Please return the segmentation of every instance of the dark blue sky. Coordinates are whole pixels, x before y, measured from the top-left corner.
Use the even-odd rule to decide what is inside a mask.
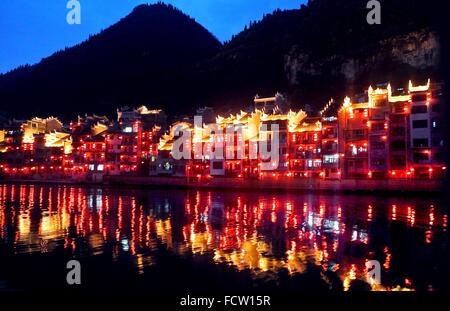
[[[81,25],[68,25],[66,21],[67,12],[66,5],[69,0],[0,0],[0,73],[3,73],[23,64],[33,64],[56,51],[73,45],[87,39],[90,34],[94,34],[113,24],[123,17],[130,13],[135,6],[142,3],[152,3],[157,1],[143,0],[79,0],[81,7]],[[264,13],[269,13],[277,8],[286,9],[299,8],[300,4],[307,0],[167,0],[166,3],[171,3],[195,19],[209,30],[221,41],[228,40],[234,34],[238,33],[249,21],[261,19]]]

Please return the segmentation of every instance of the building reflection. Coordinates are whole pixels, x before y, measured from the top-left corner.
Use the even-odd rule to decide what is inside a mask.
[[[382,264],[383,285],[371,284],[374,290],[414,289],[414,261],[398,251],[400,243],[417,251],[429,244],[436,243],[441,233],[447,230],[448,216],[441,211],[437,203],[384,198],[307,195],[278,195],[246,193],[209,192],[191,191],[181,192],[147,191],[59,186],[19,185],[0,185],[0,243],[6,246],[9,251],[16,253],[51,252],[57,248],[63,248],[77,256],[93,256],[105,253],[111,254],[114,260],[125,254],[131,255],[139,273],[145,273],[145,268],[154,264],[154,254],[162,247],[178,255],[205,256],[215,263],[228,265],[238,270],[249,270],[254,277],[275,275],[284,268],[291,274],[303,273],[312,266],[319,267],[324,272],[335,272],[343,283],[344,289],[348,289],[352,280],[367,278],[366,261],[376,259]]]

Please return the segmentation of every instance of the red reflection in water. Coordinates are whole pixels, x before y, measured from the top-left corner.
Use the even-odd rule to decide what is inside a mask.
[[[182,256],[186,252],[197,254],[212,254],[215,262],[225,262],[239,269],[250,269],[256,274],[286,268],[292,273],[303,272],[311,263],[330,271],[338,272],[345,283],[362,275],[367,259],[379,259],[384,270],[391,270],[393,253],[388,245],[382,245],[381,255],[370,250],[372,238],[369,229],[380,217],[395,222],[403,222],[410,227],[427,227],[425,234],[425,243],[432,243],[435,230],[447,227],[447,215],[441,215],[436,205],[415,206],[410,202],[381,203],[373,199],[366,199],[363,205],[349,203],[344,197],[336,203],[336,198],[313,196],[272,196],[257,194],[228,195],[223,193],[203,192],[177,192],[178,200],[163,192],[154,197],[143,192],[136,193],[109,191],[99,188],[83,188],[64,186],[48,187],[29,185],[0,185],[0,238],[12,245],[19,245],[18,251],[29,252],[42,251],[42,240],[50,253],[60,240],[61,246],[74,252],[80,247],[78,236],[85,238],[94,253],[102,253],[105,242],[114,243],[114,253],[127,252],[137,257],[137,265],[152,264],[143,255],[159,243]]]

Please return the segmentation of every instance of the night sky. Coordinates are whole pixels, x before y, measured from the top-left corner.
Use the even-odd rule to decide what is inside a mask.
[[[0,73],[6,72],[22,64],[33,64],[39,62],[41,58],[51,55],[55,51],[74,45],[88,38],[90,34],[95,34],[113,24],[123,17],[130,13],[135,6],[144,3],[154,3],[147,0],[121,0],[117,1],[101,0],[79,0],[81,7],[81,25],[67,25],[66,16],[69,10],[65,8],[68,0],[0,0]],[[260,20],[265,13],[269,13],[278,8],[283,9],[299,8],[301,3],[307,0],[167,0],[166,3],[172,4],[194,18],[216,36],[221,41],[229,40],[233,34],[239,33],[251,20]]]

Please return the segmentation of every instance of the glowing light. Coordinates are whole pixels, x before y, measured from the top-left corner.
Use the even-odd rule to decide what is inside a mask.
[[[409,92],[424,92],[429,90],[431,81],[429,78],[426,85],[413,86],[413,84],[411,80],[409,82]]]

